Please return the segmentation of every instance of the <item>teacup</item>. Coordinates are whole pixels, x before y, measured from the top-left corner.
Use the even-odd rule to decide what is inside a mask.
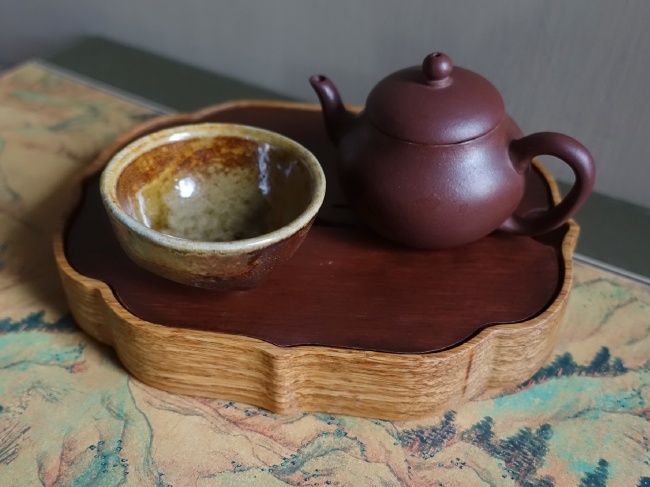
[[[313,154],[293,140],[266,130],[235,124],[204,123],[170,128],[147,135],[126,146],[110,160],[101,177],[101,195],[110,220],[122,248],[136,264],[167,279],[193,286],[216,289],[249,289],[260,283],[276,266],[289,258],[303,241],[323,201],[326,184],[322,168]]]

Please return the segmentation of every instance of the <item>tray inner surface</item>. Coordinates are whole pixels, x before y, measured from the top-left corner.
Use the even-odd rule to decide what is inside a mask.
[[[101,204],[97,174],[88,180],[77,212],[71,217],[66,235],[66,257],[80,274],[108,283],[124,307],[138,317],[156,324],[248,336],[264,340],[279,346],[317,345],[403,353],[422,353],[446,349],[466,340],[490,324],[522,322],[542,312],[555,298],[564,277],[560,246],[568,225],[538,239],[494,234],[470,245],[443,251],[417,251],[405,249],[376,238],[354,223],[354,217],[346,207],[336,183],[336,152],[327,139],[319,111],[263,106],[235,106],[222,111],[205,120],[242,123],[266,128],[286,135],[305,145],[319,158],[328,178],[328,194],[318,219],[296,254],[261,286],[250,291],[223,293],[192,288],[163,279],[139,268],[128,259],[117,243]],[[518,213],[551,205],[551,196],[548,184],[540,172],[533,168],[528,176],[526,196]]]

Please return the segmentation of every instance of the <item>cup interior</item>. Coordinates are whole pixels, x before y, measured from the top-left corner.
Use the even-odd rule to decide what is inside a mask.
[[[235,135],[198,135],[181,140],[169,140],[137,155],[122,171],[117,181],[116,194],[118,204],[133,218],[153,230],[182,239],[205,242],[226,242],[258,237],[279,229],[289,224],[308,208],[315,190],[315,183],[309,167],[297,152],[270,141],[255,140]]]

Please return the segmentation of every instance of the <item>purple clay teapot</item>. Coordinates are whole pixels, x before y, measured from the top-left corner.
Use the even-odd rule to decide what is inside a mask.
[[[461,245],[481,238],[496,230],[517,234],[536,235],[551,231],[566,222],[583,204],[592,190],[595,174],[594,162],[586,148],[574,139],[558,133],[542,132],[525,136],[506,113],[502,97],[492,84],[474,72],[453,66],[449,57],[441,53],[432,53],[426,57],[421,65],[400,70],[381,80],[368,95],[366,109],[356,116],[346,110],[333,83],[325,76],[314,76],[309,79],[321,102],[328,135],[340,152],[338,172],[344,195],[355,212],[370,228],[386,238],[414,248],[437,249]],[[570,165],[576,178],[573,188],[560,204],[549,209],[532,212],[521,217],[513,215],[524,195],[527,172],[534,157],[540,155],[555,156]]]

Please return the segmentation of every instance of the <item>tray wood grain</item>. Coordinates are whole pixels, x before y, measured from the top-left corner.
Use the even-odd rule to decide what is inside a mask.
[[[554,346],[571,283],[572,257],[579,229],[573,221],[540,239],[494,235],[463,248],[434,253],[407,251],[377,239],[358,227],[339,194],[334,171],[335,151],[327,142],[317,105],[251,101],[221,105],[190,114],[164,116],[149,121],[128,132],[103,151],[81,176],[73,206],[54,242],[56,260],[73,315],[85,332],[114,348],[126,369],[144,382],[168,391],[244,401],[281,413],[319,411],[393,419],[409,419],[435,414],[488,390],[510,386],[528,378],[540,367]],[[96,175],[118,149],[135,138],[160,128],[199,121],[228,121],[261,126],[283,133],[308,146],[320,159],[328,176],[328,197],[316,223],[298,253],[261,288],[234,295],[197,290],[162,280],[132,265],[117,248],[99,205]],[[560,199],[554,181],[541,165],[535,164],[521,213]],[[288,290],[302,290],[302,297]],[[315,268],[311,275],[300,270]]]

